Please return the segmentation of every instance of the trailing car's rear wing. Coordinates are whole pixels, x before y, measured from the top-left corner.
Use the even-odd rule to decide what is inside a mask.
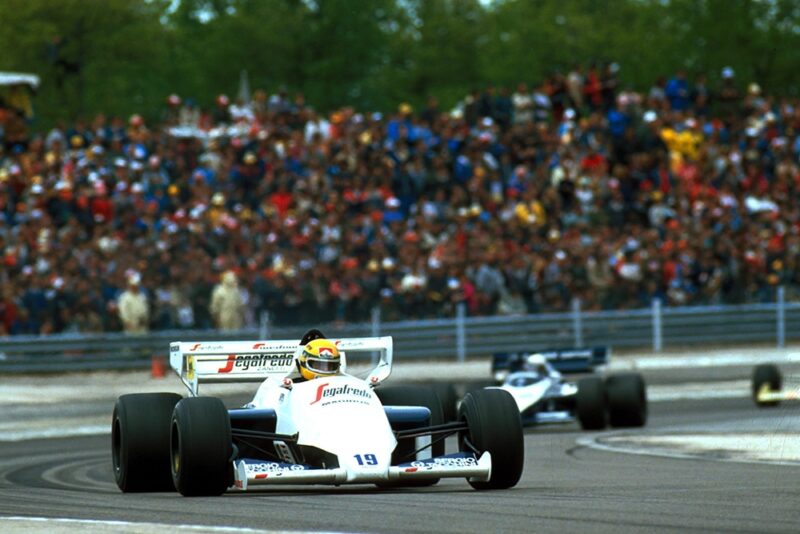
[[[499,353],[493,354],[492,365],[492,371],[495,375],[499,372],[514,372],[521,369],[527,356],[531,354],[539,354],[545,357],[553,368],[562,373],[574,373],[589,372],[600,366],[608,364],[611,354],[610,347],[598,346],[600,347],[553,349],[549,349],[529,352],[507,353]]]
[[[199,342],[171,342],[170,347],[170,364],[193,395],[197,395],[199,383],[246,382],[260,382],[269,377],[285,377],[295,369],[295,358],[300,345],[300,340],[276,340],[272,341]],[[377,385],[388,377],[391,371],[393,342],[390,336],[378,337],[333,339],[342,353],[342,372],[346,371],[346,352],[378,352],[380,356],[378,363],[367,378],[370,384]]]

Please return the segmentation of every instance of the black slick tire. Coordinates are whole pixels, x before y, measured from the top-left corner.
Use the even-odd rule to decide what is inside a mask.
[[[443,422],[451,422],[457,420],[457,413],[458,395],[455,387],[452,383],[446,382],[438,382],[430,384],[430,387],[434,389],[439,398],[441,404],[443,417]]]
[[[524,444],[522,424],[518,408],[512,396],[506,391],[499,389],[487,389],[470,392],[464,396],[459,409],[459,419],[467,424],[467,429],[459,434],[459,450],[466,452],[475,452],[479,455],[485,452],[490,452],[492,460],[492,471],[489,481],[478,481],[468,480],[472,487],[479,490],[506,489],[515,486],[521,478],[524,462]]]
[[[577,384],[578,390],[576,394],[575,410],[579,422],[583,430],[601,430],[605,428],[607,423],[606,410],[606,393],[602,379],[598,377],[589,377],[578,380]]]
[[[111,441],[112,449],[112,465],[116,484],[122,492],[152,492],[175,491],[170,472],[170,421],[175,405],[182,399],[180,395],[172,393],[149,393],[147,394],[131,394],[120,396],[115,404],[112,417]]]
[[[757,406],[762,408],[775,407],[779,405],[779,401],[773,401],[759,402],[758,397],[758,393],[765,385],[769,385],[769,390],[774,391],[780,391],[782,387],[782,376],[780,371],[776,365],[772,364],[761,364],[754,367],[753,372],[751,385],[752,393],[752,397]]]
[[[211,397],[195,397],[184,399],[176,405],[172,416],[170,436],[170,467],[175,488],[184,496],[211,496],[223,494],[232,482],[232,442],[230,420],[228,412],[221,400]]]
[[[607,405],[609,416],[609,424],[613,427],[641,427],[645,425],[647,420],[647,408],[646,387],[643,377],[637,373],[622,373],[608,376],[605,382]]]

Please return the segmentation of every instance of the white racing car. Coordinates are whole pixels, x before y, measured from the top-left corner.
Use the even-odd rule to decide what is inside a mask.
[[[521,413],[524,426],[549,423],[569,423],[577,420],[584,430],[602,430],[608,425],[614,427],[636,427],[645,425],[647,417],[646,387],[643,377],[637,373],[624,373],[610,374],[604,378],[596,375],[581,378],[574,382],[565,381],[561,373],[584,373],[596,371],[607,363],[609,354],[605,347],[592,348],[547,350],[531,354],[525,353],[497,354],[493,356],[492,370],[498,385],[494,388],[506,391],[512,395]]]
[[[783,381],[783,375],[777,366],[773,364],[761,364],[754,367],[751,382],[752,398],[758,407],[773,407],[778,406],[781,401],[793,401],[800,400],[800,386],[795,384],[793,387],[785,387]]]
[[[115,404],[112,423],[112,457],[116,483],[123,492],[177,491],[186,496],[222,494],[230,488],[243,491],[256,487],[286,484],[376,484],[380,486],[418,486],[435,484],[440,478],[463,477],[476,489],[502,489],[514,486],[522,475],[524,449],[520,414],[510,394],[499,390],[478,391],[464,397],[457,421],[444,423],[440,401],[434,391],[419,386],[395,387],[381,386],[392,370],[392,337],[332,339],[340,351],[340,370],[334,375],[308,380],[295,378],[300,354],[310,346],[296,341],[171,343],[170,364],[190,391],[186,398],[170,393],[122,395]],[[262,381],[252,401],[239,409],[227,409],[219,398],[197,396],[201,383]],[[380,352],[379,362],[365,380],[347,374],[345,354],[358,351]],[[457,434],[459,452],[445,455],[444,438]]]

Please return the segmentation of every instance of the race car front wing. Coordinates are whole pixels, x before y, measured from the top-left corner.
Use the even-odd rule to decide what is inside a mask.
[[[253,486],[270,485],[291,485],[320,484],[335,485],[357,483],[371,483],[390,482],[402,480],[444,478],[467,478],[474,481],[488,481],[491,475],[492,459],[490,453],[484,452],[479,458],[476,454],[463,452],[438,457],[404,463],[390,467],[384,471],[360,472],[350,472],[342,467],[328,469],[299,464],[292,464],[250,459],[242,459],[235,462],[234,488],[244,491]]]

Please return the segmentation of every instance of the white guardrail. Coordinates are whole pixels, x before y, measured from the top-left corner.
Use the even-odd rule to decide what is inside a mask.
[[[458,361],[499,352],[531,351],[552,348],[606,345],[615,348],[647,348],[658,354],[665,347],[682,347],[695,345],[764,343],[782,347],[790,340],[800,338],[800,303],[786,303],[779,287],[777,302],[765,304],[689,307],[666,307],[657,302],[647,309],[616,311],[582,311],[577,301],[570,312],[518,316],[466,317],[462,306],[455,318],[382,323],[377,309],[373,311],[371,323],[315,325],[332,338],[393,335],[396,362],[411,359],[453,359]],[[301,337],[307,325],[292,327],[271,327],[264,321],[260,328],[224,332],[187,330],[158,331],[136,336],[119,333],[8,337],[0,340],[0,373],[52,372],[146,368],[154,357],[167,357],[170,342],[181,341],[294,339]]]

